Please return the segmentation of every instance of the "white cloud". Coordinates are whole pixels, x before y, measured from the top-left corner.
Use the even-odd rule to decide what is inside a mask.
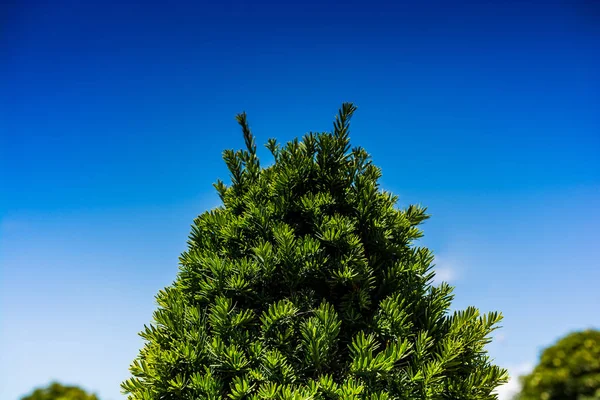
[[[510,376],[509,382],[499,387],[496,391],[499,400],[511,400],[519,392],[520,388],[519,376],[529,373],[533,368],[532,363],[527,362],[516,365],[507,368]]]
[[[494,341],[495,341],[500,344],[501,344],[505,343],[506,339],[506,335],[503,333],[496,333],[494,336]]]
[[[434,270],[435,271],[434,284],[439,284],[442,282],[447,282],[449,283],[455,281],[458,277],[456,263],[450,260],[445,257],[436,256],[434,261],[435,265]]]

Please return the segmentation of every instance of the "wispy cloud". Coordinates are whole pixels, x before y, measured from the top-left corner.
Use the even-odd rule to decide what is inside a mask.
[[[506,336],[504,333],[498,332],[493,336],[494,341],[495,341],[498,343],[502,344],[506,342]]]
[[[459,275],[458,272],[457,263],[453,260],[444,256],[436,256],[434,261],[435,265],[434,269],[435,273],[434,283],[439,284],[442,282],[446,282],[450,283],[456,281]]]
[[[520,376],[530,372],[533,368],[533,364],[529,362],[518,364],[507,368],[509,372],[510,377],[509,382],[503,385],[496,390],[499,400],[509,400],[513,399],[515,395],[519,392],[520,388],[520,384],[519,379]]]

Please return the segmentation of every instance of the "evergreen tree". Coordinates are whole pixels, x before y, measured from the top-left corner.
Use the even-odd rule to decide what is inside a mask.
[[[518,399],[523,400],[600,400],[600,330],[587,330],[585,331],[572,333],[559,340],[556,344],[544,350],[538,365],[529,375],[522,377],[522,391]]]
[[[89,394],[80,387],[74,386],[63,385],[57,382],[53,382],[45,388],[38,388],[28,395],[21,398],[21,400],[98,400],[95,394]]]
[[[413,205],[401,210],[394,207],[398,197],[379,188],[381,173],[363,148],[349,146],[349,121],[356,107],[346,102],[338,113],[331,133],[310,133],[281,147],[273,138],[266,145],[274,157],[274,164],[262,168],[245,113],[237,116],[246,143],[246,151],[225,150],[223,157],[232,177],[229,186],[219,180],[215,185],[223,205],[196,217],[175,283],[158,293],[153,323],[140,332],[146,343],[131,367],[133,377],[121,384],[130,399],[279,399],[283,400],[334,399],[495,399],[494,389],[508,378],[505,370],[491,364],[484,348],[501,317],[496,311],[482,316],[476,308],[450,313],[452,289],[446,282],[434,287],[433,252],[413,243],[423,235],[418,227],[428,217],[425,208]]]

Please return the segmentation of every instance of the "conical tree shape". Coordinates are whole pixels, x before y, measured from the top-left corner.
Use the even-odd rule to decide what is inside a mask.
[[[433,253],[412,243],[423,234],[417,227],[428,217],[423,207],[395,208],[397,197],[379,188],[380,172],[363,148],[349,146],[349,121],[356,107],[347,103],[342,106],[331,133],[308,134],[281,147],[272,139],[266,144],[276,160],[272,166],[261,168],[245,114],[238,115],[247,147],[245,151],[225,151],[223,157],[231,173],[230,187],[219,181],[215,186],[224,204],[195,218],[186,252],[180,257],[180,271],[175,282],[157,295],[158,306],[153,323],[140,333],[147,343],[131,366],[132,378],[121,384],[130,399],[252,399],[318,400],[323,399],[496,399],[493,389],[507,380],[506,371],[491,364],[484,347],[501,316],[497,312],[481,316],[476,308],[449,314],[453,288],[444,283],[433,286]]]

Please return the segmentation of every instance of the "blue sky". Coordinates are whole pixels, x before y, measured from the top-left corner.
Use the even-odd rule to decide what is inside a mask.
[[[599,8],[586,1],[506,2],[389,2],[369,1],[278,3],[238,1],[120,5],[92,0],[2,5],[0,81],[0,303],[0,398],[11,400],[52,379],[82,385],[108,400],[120,400],[119,385],[142,343],[136,333],[150,320],[156,292],[175,278],[178,254],[183,250],[193,217],[219,203],[211,182],[227,176],[220,151],[244,146],[233,115],[245,109],[260,143],[273,136],[283,142],[308,131],[330,130],[334,113],[343,101],[354,101],[359,108],[352,125],[352,142],[365,147],[383,170],[383,186],[399,195],[401,204],[427,204],[433,217],[425,226],[424,242],[438,254],[438,273],[456,286],[455,307],[475,306],[504,312],[505,321],[489,351],[499,364],[518,374],[534,365],[540,349],[572,330],[600,326],[600,157]]]

